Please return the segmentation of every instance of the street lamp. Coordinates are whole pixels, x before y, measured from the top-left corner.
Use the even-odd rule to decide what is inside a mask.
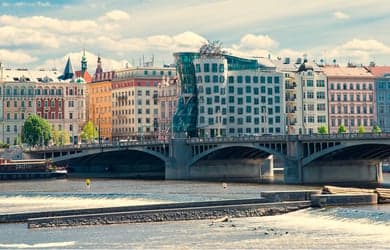
[[[100,112],[98,115],[98,143],[101,144],[101,137],[100,122]]]

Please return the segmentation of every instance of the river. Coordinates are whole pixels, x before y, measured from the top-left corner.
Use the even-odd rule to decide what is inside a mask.
[[[385,205],[316,209],[307,209],[283,215],[234,219],[224,223],[214,223],[210,220],[132,224],[46,229],[27,229],[26,223],[14,224],[0,224],[0,248],[11,249],[38,248],[55,249],[74,248],[105,249],[234,249],[242,248],[249,249],[324,249],[390,249],[390,203]],[[216,182],[152,181],[93,179],[88,189],[83,179],[63,179],[59,180],[0,182],[0,213],[5,213],[113,206],[118,206],[175,202],[231,199],[258,198],[261,191],[272,190],[320,189],[316,187],[266,184],[228,183],[227,188]],[[390,184],[390,174],[384,174],[385,183]]]

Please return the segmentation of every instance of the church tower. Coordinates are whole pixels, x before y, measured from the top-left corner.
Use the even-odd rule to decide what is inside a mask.
[[[85,54],[85,49],[84,47],[83,54],[81,62],[81,70],[83,74],[87,69],[87,60]]]
[[[101,74],[103,71],[101,61],[101,59],[100,54],[97,59],[97,67],[95,73],[95,75]]]

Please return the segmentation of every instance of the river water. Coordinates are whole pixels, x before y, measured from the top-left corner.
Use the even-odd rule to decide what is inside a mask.
[[[307,209],[283,215],[234,219],[224,223],[214,223],[210,220],[130,224],[46,229],[27,229],[26,223],[14,224],[0,224],[0,248],[11,249],[35,249],[39,248],[54,249],[79,249],[83,248],[98,249],[243,249],[390,249],[390,203],[385,205],[316,209]],[[60,180],[0,182],[0,214],[8,213],[111,206],[119,206],[175,202],[216,200],[229,199],[258,198],[261,191],[278,190],[318,189],[321,187],[261,184],[228,183],[227,188],[216,182],[149,181],[125,180],[93,180],[88,189],[83,179],[64,179]],[[385,182],[390,184],[390,174],[384,174]]]

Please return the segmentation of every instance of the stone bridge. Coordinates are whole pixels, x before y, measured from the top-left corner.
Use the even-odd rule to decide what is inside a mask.
[[[76,173],[94,174],[103,177],[136,177],[178,179],[245,179],[258,180],[272,170],[272,157],[283,163],[284,169],[284,178],[286,183],[295,184],[328,183],[376,183],[381,182],[381,163],[383,159],[390,157],[390,134],[386,133],[376,134],[359,134],[296,135],[276,136],[223,137],[215,138],[178,138],[169,140],[139,141],[111,144],[80,145],[64,147],[49,147],[24,151],[25,155],[32,158],[50,158],[55,164],[66,165]]]

